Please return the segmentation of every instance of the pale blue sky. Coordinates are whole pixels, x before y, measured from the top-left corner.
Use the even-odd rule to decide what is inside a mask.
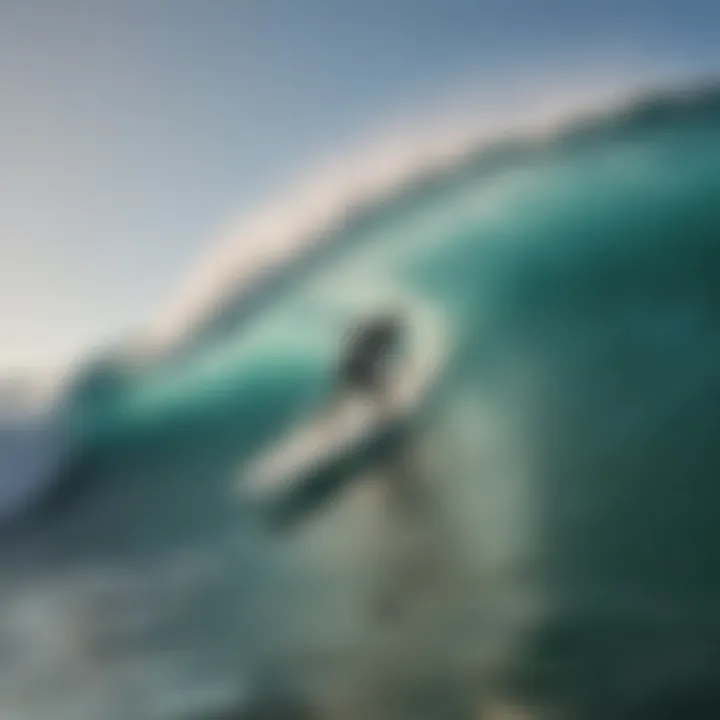
[[[432,107],[432,98],[469,80],[488,92],[502,82],[531,79],[544,67],[556,72],[581,66],[612,65],[614,74],[632,73],[636,66],[677,69],[707,77],[720,69],[720,3],[709,0],[646,1],[476,0],[149,0],[0,0],[0,368],[43,366],[136,325],[166,299],[214,231],[234,215],[248,209],[318,160],[356,142],[368,129],[411,108]]]

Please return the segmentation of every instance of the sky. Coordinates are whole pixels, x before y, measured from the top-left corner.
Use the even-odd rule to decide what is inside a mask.
[[[720,73],[720,4],[713,0],[597,0],[149,0],[0,0],[0,372],[33,371],[65,362],[142,325],[176,289],[225,224],[277,194],[315,164],[357,144],[388,122],[413,122],[417,117],[442,112],[442,105],[471,94],[490,106],[501,91],[507,94],[552,78],[579,87],[604,75],[618,83],[630,77],[717,77]]]

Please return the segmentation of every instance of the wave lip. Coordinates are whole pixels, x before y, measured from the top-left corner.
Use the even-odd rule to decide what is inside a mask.
[[[572,135],[639,122],[671,120],[676,115],[720,105],[720,90],[715,82],[668,91],[626,92],[615,90],[579,94],[581,99],[553,99],[539,109],[493,119],[492,123],[454,123],[431,132],[406,132],[330,165],[296,187],[289,197],[270,204],[220,237],[219,247],[204,260],[180,294],[150,322],[144,337],[146,352],[164,354],[184,345],[198,329],[211,322],[229,304],[240,304],[254,296],[286,267],[333,243],[355,220],[381,211],[389,204],[410,194],[417,186],[436,177],[482,163],[485,155],[512,145],[539,144]]]

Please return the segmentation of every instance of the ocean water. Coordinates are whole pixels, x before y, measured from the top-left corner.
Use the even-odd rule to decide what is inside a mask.
[[[198,718],[265,698],[300,697],[331,717],[536,718],[711,717],[718,706],[720,549],[717,433],[720,421],[720,92],[710,89],[640,99],[603,116],[581,118],[548,137],[500,141],[404,184],[393,193],[350,213],[318,247],[276,273],[249,296],[229,297],[172,352],[151,365],[134,365],[111,354],[93,361],[68,389],[63,411],[82,450],[35,512],[5,531],[0,560],[0,709],[9,718]],[[290,501],[294,522],[278,526],[242,492],[247,462],[327,400],[343,335],[359,315],[386,307],[399,308],[412,322],[430,310],[443,324],[448,357],[434,394],[394,449],[408,457],[432,500],[422,531],[441,559],[426,585],[398,582],[386,560],[400,540],[387,499],[394,447],[369,452],[323,485],[323,491]],[[379,590],[387,580],[396,589],[389,618],[378,607]],[[431,341],[420,353],[438,351]]]

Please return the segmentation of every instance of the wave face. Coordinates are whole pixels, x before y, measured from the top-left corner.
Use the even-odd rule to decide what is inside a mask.
[[[216,697],[252,680],[269,659],[301,657],[288,676],[307,676],[312,658],[336,658],[313,666],[320,688],[338,687],[341,662],[379,632],[366,617],[378,501],[366,483],[349,489],[286,540],[257,531],[248,508],[227,499],[241,464],[323,400],[329,390],[339,339],[353,317],[381,306],[432,307],[447,319],[454,345],[440,397],[427,417],[426,470],[441,481],[440,502],[455,531],[454,551],[462,577],[461,600],[445,598],[438,642],[429,649],[410,631],[404,635],[401,666],[427,654],[477,669],[485,684],[484,702],[496,691],[530,708],[563,708],[564,717],[634,717],[628,708],[645,708],[661,686],[686,708],[715,681],[720,585],[719,472],[720,378],[720,92],[711,90],[647,100],[602,118],[584,120],[550,136],[497,144],[408,182],[329,229],[326,241],[266,279],[255,292],[228,300],[189,333],[183,347],[149,368],[102,360],[74,389],[73,420],[94,449],[40,516],[7,544],[16,555],[3,561],[15,596],[68,586],[46,576],[104,573],[118,608],[147,611],[147,632],[136,638],[111,612],[101,622],[113,640],[103,651],[110,698],[163,694],[209,667]],[[182,568],[174,598],[181,605],[171,619],[151,590],[152,564]],[[154,669],[152,693],[127,668],[141,662]],[[89,598],[86,580],[73,584],[75,608]],[[152,717],[150,698],[127,716]],[[9,608],[0,625],[13,623]],[[202,579],[189,572],[200,563]]]

